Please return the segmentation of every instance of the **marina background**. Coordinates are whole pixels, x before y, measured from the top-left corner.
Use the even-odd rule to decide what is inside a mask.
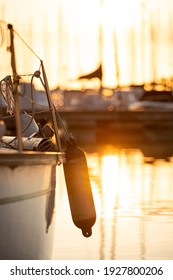
[[[88,131],[83,131],[84,125],[88,125],[88,116],[93,114],[87,112],[79,130],[74,134],[78,140],[84,140],[79,143],[86,153],[97,214],[97,221],[93,229],[93,236],[87,239],[82,236],[81,231],[74,226],[72,222],[62,168],[58,170],[56,195],[56,235],[52,260],[73,260],[77,259],[90,260],[111,260],[115,259],[138,260],[173,260],[172,244],[173,228],[172,220],[173,214],[173,192],[172,171],[173,165],[172,132],[172,112],[164,112],[165,120],[159,110],[159,120],[163,119],[163,127],[158,128],[155,113],[145,114],[144,126],[150,124],[145,120],[152,115],[152,126],[146,126],[147,132],[140,127],[134,136],[133,124],[138,125],[137,119],[133,119],[130,129],[126,131],[128,135],[118,133],[110,134],[108,127],[109,119],[105,126],[102,118],[94,132],[99,136],[94,143],[91,131],[92,125],[88,127]],[[0,4],[0,20],[14,24],[15,29],[34,50],[36,54],[44,60],[51,89],[60,88],[64,90],[95,88],[99,88],[100,84],[98,79],[88,80],[78,80],[79,76],[95,70],[101,63],[103,67],[103,86],[113,88],[123,86],[166,81],[172,86],[173,68],[173,36],[173,2],[169,0],[99,0],[95,0],[23,1],[2,0]],[[37,59],[26,51],[25,53],[19,41],[16,41],[16,51],[19,58],[17,67],[19,74],[30,73],[40,66]],[[0,67],[0,74],[2,78],[11,72],[9,65],[10,55],[6,53],[6,48],[2,43],[7,34],[1,29],[1,47],[0,59],[3,63],[3,69]],[[120,131],[123,122],[114,122],[115,116],[110,125],[114,129],[117,124]],[[142,142],[129,142],[133,137]],[[75,121],[78,125],[81,119],[77,116]],[[23,78],[27,81],[27,77]]]
[[[172,16],[173,12],[173,4],[171,0],[105,0],[81,0],[63,0],[23,1],[19,0],[15,1],[9,0],[2,0],[0,4],[0,19],[13,24],[15,28],[22,37],[36,53],[45,63],[51,88],[61,87],[64,88],[77,88],[98,87],[98,83],[97,79],[90,81],[81,81],[77,80],[80,75],[90,72],[97,68],[101,61],[103,67],[103,85],[106,87],[115,87],[120,85],[139,84],[146,83],[162,79],[168,79],[172,78],[173,68],[172,42],[173,26]],[[17,45],[18,53],[25,55],[25,62],[21,59],[16,67],[22,72],[26,74],[28,70],[26,65],[33,66],[37,65],[34,56],[29,56],[20,45]],[[5,52],[1,53],[1,61],[5,56]],[[0,68],[0,76],[5,75]],[[10,69],[3,68],[5,73]]]

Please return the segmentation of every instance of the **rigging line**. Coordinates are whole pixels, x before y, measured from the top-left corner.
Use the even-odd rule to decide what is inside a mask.
[[[55,114],[57,119],[57,122],[58,120],[60,124],[62,128],[63,128],[67,138],[68,139],[71,134],[66,128],[64,124],[58,111],[55,106],[56,105],[53,105],[55,110]]]
[[[67,130],[60,116],[60,115],[57,110],[54,104],[53,103],[53,107],[55,112],[55,114],[58,124],[59,122],[62,128],[63,128],[66,135],[67,140],[70,136],[71,134],[71,133],[67,131]],[[46,90],[45,84],[42,78],[41,77],[40,75],[39,78],[45,90]],[[50,106],[49,109],[51,110]]]
[[[14,32],[26,46],[41,62],[41,59],[34,51],[25,41],[16,30],[13,30]]]
[[[35,115],[38,115],[44,113],[49,112],[49,109],[46,108],[45,110],[42,110],[35,112]],[[12,116],[3,116],[1,117],[3,120],[8,119],[14,118],[14,115],[10,115]],[[31,113],[28,114],[31,115]],[[36,104],[37,104],[37,103],[36,102]],[[41,106],[41,105],[40,104],[40,106]]]
[[[46,90],[44,82],[42,78],[41,79],[41,75],[39,78],[41,82],[41,83],[43,86],[45,90]]]
[[[41,77],[40,75],[39,78],[43,87],[45,90],[46,92],[46,87],[44,82],[42,78]],[[51,109],[50,104],[48,104],[49,108],[49,111],[52,111],[52,107]]]
[[[0,143],[1,147],[7,148],[7,147],[15,150],[15,148],[10,144],[13,140],[8,143],[1,139],[0,138]]]
[[[57,110],[54,104],[53,105],[57,121],[59,121],[60,124],[62,128],[63,128],[66,135],[67,139],[70,137],[68,136],[72,134],[71,133],[67,131],[67,130],[60,116],[60,115]],[[45,89],[46,90],[44,82],[41,77],[41,75],[39,78],[42,84]],[[49,109],[51,110],[50,106]]]
[[[0,92],[7,105],[7,112],[11,113],[9,114],[13,113],[14,107],[13,109],[14,103],[14,101],[12,95],[12,85],[11,76],[9,76],[11,75],[7,76],[3,79],[0,82]]]
[[[22,135],[26,130],[27,132],[27,130],[31,125],[34,119],[35,113],[35,108],[34,104],[35,106],[33,91],[33,80],[35,76],[34,75],[33,73],[31,80],[31,98],[32,108],[31,119],[26,127],[22,130]],[[12,141],[14,141],[13,139]]]
[[[46,106],[42,105],[39,104],[40,107],[44,107],[46,109],[35,112],[35,115],[42,114],[43,113],[50,112],[50,111]],[[36,104],[38,104],[37,102]]]

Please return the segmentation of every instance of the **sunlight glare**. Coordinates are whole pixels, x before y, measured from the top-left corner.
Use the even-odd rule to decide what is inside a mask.
[[[12,23],[17,31],[34,50],[45,63],[50,85],[52,87],[62,86],[63,88],[76,87],[98,87],[99,82],[96,85],[94,79],[90,81],[79,81],[78,77],[89,73],[95,70],[101,61],[103,68],[103,85],[114,88],[118,84],[123,85],[145,83],[164,78],[170,78],[172,75],[172,31],[173,25],[172,21],[173,3],[171,0],[128,0],[86,0],[81,1],[77,0],[72,1],[68,0],[38,1],[31,0],[27,2],[19,0],[14,1],[10,0],[2,0],[0,6],[0,19]],[[23,51],[19,50],[20,57],[24,57],[25,59],[20,58],[20,67],[19,72],[27,72],[26,67],[28,63],[32,70],[34,62],[25,56]],[[153,39],[151,33],[151,25],[153,26],[154,34]],[[119,72],[119,82],[116,75],[117,71]],[[0,57],[3,60],[4,53]],[[5,65],[3,69],[7,69]]]
[[[108,213],[116,206],[116,202],[115,197],[117,196],[118,192],[118,191],[120,176],[118,161],[118,157],[115,155],[106,155],[102,157],[102,167],[101,174],[102,184],[102,188],[104,200],[104,208],[106,213]]]

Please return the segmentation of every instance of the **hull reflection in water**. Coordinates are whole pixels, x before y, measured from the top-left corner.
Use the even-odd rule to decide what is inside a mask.
[[[128,260],[141,259],[173,259],[173,252],[172,248],[173,236],[173,179],[172,175],[173,165],[172,156],[169,162],[162,159],[156,159],[152,165],[145,162],[142,151],[135,149],[117,149],[112,146],[105,146],[92,150],[88,149],[87,158],[91,182],[97,215],[97,220],[93,231],[93,235],[88,239],[83,239],[79,232],[73,225],[70,218],[70,212],[67,194],[65,188],[65,182],[62,169],[60,167],[57,181],[58,185],[57,190],[57,223],[55,244],[54,248],[53,259],[91,259],[95,260],[124,259]]]

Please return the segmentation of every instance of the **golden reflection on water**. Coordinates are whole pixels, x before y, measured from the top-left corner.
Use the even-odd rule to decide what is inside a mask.
[[[93,235],[87,239],[82,236],[80,229],[76,228],[72,221],[68,201],[65,183],[62,169],[59,169],[57,180],[57,200],[56,209],[57,229],[53,259],[96,259],[100,260],[121,259],[173,259],[173,251],[172,247],[173,235],[173,162],[171,161],[157,160],[151,164],[145,163],[143,155],[141,151],[137,149],[116,149],[111,146],[87,152],[87,159],[97,215],[97,219],[96,223],[93,227]]]

